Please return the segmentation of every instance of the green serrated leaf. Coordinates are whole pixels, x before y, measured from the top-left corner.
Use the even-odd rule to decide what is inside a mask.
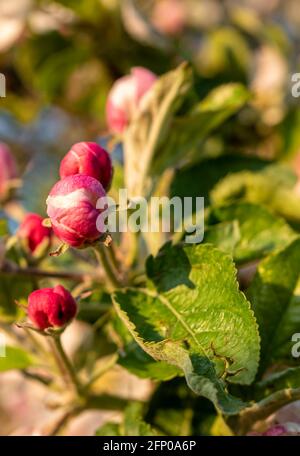
[[[158,362],[156,361],[144,351],[140,347],[133,339],[130,344],[126,345],[124,355],[120,357],[119,362],[120,365],[139,377],[142,378],[146,378],[159,381],[164,381],[169,380],[176,376],[180,375],[181,371],[175,366],[162,361]]]
[[[147,263],[148,274],[157,287],[157,291],[129,289],[115,293],[113,300],[118,314],[141,347],[156,360],[165,361],[178,367],[184,372],[188,384],[195,393],[208,398],[225,413],[235,413],[244,406],[242,402],[226,393],[224,378],[233,382],[246,384],[251,383],[256,373],[259,354],[259,338],[255,320],[248,302],[238,288],[235,268],[229,256],[209,245],[198,245],[182,247],[166,244],[155,259],[151,256]]]
[[[181,370],[165,362],[155,360],[149,355],[137,344],[124,324],[120,319],[116,317],[112,321],[113,328],[116,332],[119,339],[118,344],[121,348],[118,363],[120,365],[132,373],[141,378],[146,378],[157,381],[164,381],[169,380],[181,374]]]
[[[257,272],[249,289],[247,294],[250,300],[258,322],[261,336],[261,365],[260,369],[262,373],[267,366],[272,364],[276,360],[287,360],[292,361],[291,349],[293,344],[291,339],[293,334],[299,331],[300,319],[299,294],[300,288],[299,278],[300,272],[300,239],[298,238],[278,252],[271,255],[259,264]]]

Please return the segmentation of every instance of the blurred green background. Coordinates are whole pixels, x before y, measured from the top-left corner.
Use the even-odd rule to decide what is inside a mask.
[[[24,180],[22,196],[26,210],[44,212],[44,199],[52,183],[57,180],[58,161],[75,141],[98,139],[106,135],[105,108],[107,94],[114,80],[127,73],[132,66],[145,66],[159,75],[175,67],[183,60],[192,61],[196,75],[196,90],[200,97],[222,82],[240,81],[252,89],[253,99],[236,117],[235,122],[227,122],[208,144],[210,155],[215,156],[232,153],[271,160],[286,160],[291,162],[300,147],[300,102],[291,96],[291,75],[299,69],[300,9],[298,0],[226,0],[60,0],[56,1],[30,0],[0,0],[0,72],[6,76],[7,96],[0,99],[0,140],[11,145],[18,159]]]

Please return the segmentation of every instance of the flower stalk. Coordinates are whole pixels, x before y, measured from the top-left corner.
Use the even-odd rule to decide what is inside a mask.
[[[121,277],[120,277],[119,273],[115,268],[110,259],[108,251],[107,250],[111,247],[107,247],[102,244],[97,243],[93,247],[96,256],[99,262],[102,266],[106,274],[109,284],[113,289],[122,287],[123,286],[123,282]]]
[[[76,374],[74,367],[66,354],[62,345],[60,335],[54,335],[49,337],[49,343],[56,361],[59,369],[63,377],[66,384],[72,386],[76,394],[80,397],[82,392],[82,387]]]

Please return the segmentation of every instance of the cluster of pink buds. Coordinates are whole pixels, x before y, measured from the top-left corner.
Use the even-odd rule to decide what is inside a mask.
[[[73,247],[81,248],[96,241],[103,234],[97,223],[98,217],[101,213],[101,210],[97,208],[97,202],[100,198],[104,198],[112,180],[113,170],[111,159],[107,151],[95,143],[89,142],[82,142],[74,145],[61,162],[60,171],[61,180],[56,183],[52,189],[47,199],[47,211],[54,232],[61,241]]]
[[[35,252],[42,243],[49,242],[52,230],[60,240],[71,246],[79,248],[96,241],[102,234],[96,222],[101,211],[96,208],[98,199],[106,196],[106,191],[109,187],[112,179],[113,171],[112,163],[109,154],[96,143],[83,142],[74,145],[61,162],[60,171],[61,180],[56,183],[50,192],[47,201],[47,211],[51,221],[52,229],[44,226],[42,217],[36,214],[28,214],[20,226],[17,235],[26,245],[31,253]],[[37,290],[30,294],[28,301],[28,315],[32,323],[40,330],[44,330],[48,328],[60,328],[69,323],[75,317],[77,306],[72,296],[61,284],[55,287]]]
[[[92,244],[100,238],[104,231],[99,226],[99,216],[103,210],[98,208],[97,203],[100,198],[104,198],[110,187],[113,175],[113,169],[110,156],[107,151],[94,142],[81,142],[72,146],[61,162],[60,169],[60,179],[52,188],[47,199],[47,212],[54,233],[63,243],[76,248],[82,248]],[[134,68],[130,75],[124,77],[115,83],[109,95],[107,105],[107,119],[109,128],[112,132],[121,133],[126,128],[141,104],[145,95],[156,80],[156,76],[148,70],[143,68]],[[52,327],[61,327],[67,324],[76,315],[76,304],[70,293],[60,285],[52,289],[48,288],[35,291],[29,296],[28,305],[28,316],[35,326],[41,330]],[[42,224],[38,215],[29,214],[19,229],[19,237],[26,238],[30,250],[34,252],[37,247],[51,233]]]

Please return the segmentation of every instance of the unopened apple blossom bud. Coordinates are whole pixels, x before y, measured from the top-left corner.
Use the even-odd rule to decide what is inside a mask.
[[[20,225],[18,230],[17,235],[24,243],[31,253],[35,253],[39,247],[43,245],[45,251],[49,246],[51,241],[51,237],[52,229],[44,226],[43,225],[43,218],[38,214],[32,213],[28,213]]]
[[[113,174],[113,169],[110,156],[107,151],[96,143],[92,142],[80,142],[73,145],[70,150],[63,159],[60,166],[60,175],[61,179],[74,174],[84,174],[93,177],[98,180],[106,191],[109,189]]]
[[[110,130],[115,133],[122,133],[130,122],[138,109],[144,96],[149,90],[157,79],[156,75],[147,69],[142,67],[136,67],[132,69],[130,74],[119,79],[115,82],[108,96],[106,109],[107,123]]]
[[[162,33],[166,35],[172,36],[176,36],[182,33],[186,24],[187,20],[187,6],[185,0],[161,0],[155,3],[155,5],[152,17],[152,21],[155,27]]]
[[[60,327],[64,326],[68,323],[76,316],[77,306],[75,301],[71,294],[61,285],[58,285],[53,288],[45,288],[34,291],[29,295],[28,302],[28,315],[33,324],[39,329],[42,330],[53,327]]]
[[[47,199],[47,212],[51,222],[53,230],[57,237],[63,242],[71,246],[79,248],[92,243],[99,239],[103,232],[99,223],[97,225],[97,220],[99,216],[104,209],[99,209],[96,207],[99,199],[107,196],[101,183],[94,178],[86,175],[76,174],[65,178],[57,182],[52,189]]]

